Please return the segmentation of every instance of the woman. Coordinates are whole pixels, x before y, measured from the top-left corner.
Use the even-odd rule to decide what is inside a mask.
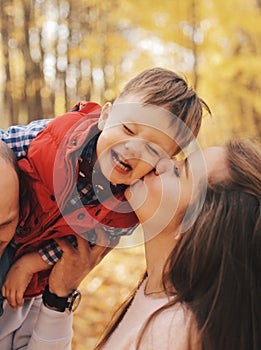
[[[122,311],[127,313],[116,329],[117,322],[101,343],[96,349],[173,349],[240,350],[261,349],[261,221],[260,209],[261,191],[261,149],[249,142],[231,142],[224,148],[210,148],[193,154],[184,162],[161,160],[157,167],[158,176],[151,174],[127,191],[126,196],[135,210],[144,230],[147,267],[147,276],[139,288],[133,300]],[[170,221],[166,208],[176,208],[175,214]],[[165,222],[165,227],[156,235],[159,222]],[[205,173],[209,179],[207,189],[205,187]],[[206,174],[202,160],[202,155],[206,165]],[[138,201],[143,203],[139,208]],[[142,196],[146,191],[146,199]],[[152,227],[154,231],[151,238]],[[189,198],[191,202],[188,207]]]
[[[228,143],[226,147],[207,149],[202,152],[195,152],[186,161],[162,160],[158,163],[156,174],[151,174],[135,184],[125,193],[134,209],[144,229],[147,270],[146,276],[130,301],[124,305],[122,312],[110,328],[96,349],[144,349],[157,350],[172,349],[243,350],[248,349],[256,350],[261,348],[260,326],[261,322],[261,278],[261,222],[260,209],[261,187],[261,152],[259,146],[244,141]],[[43,306],[29,349],[44,349],[47,344],[52,344],[52,349],[69,349],[69,329],[71,316],[66,313],[58,313]],[[52,272],[50,283],[51,292],[60,295],[68,295],[83,276],[77,264],[78,282],[72,280],[74,266],[67,263],[71,258],[71,247],[64,246],[64,261],[56,265]],[[51,334],[50,326],[56,316],[56,325],[62,325],[60,332],[55,328],[55,334]],[[82,241],[79,247],[83,255]],[[67,335],[67,343],[62,340]]]

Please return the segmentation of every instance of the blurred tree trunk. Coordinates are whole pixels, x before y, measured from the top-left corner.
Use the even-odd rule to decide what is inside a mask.
[[[15,124],[18,119],[18,115],[15,114],[15,107],[13,99],[12,91],[11,86],[11,78],[9,52],[9,35],[12,31],[13,24],[9,15],[7,11],[8,6],[11,2],[8,0],[1,0],[1,12],[0,17],[1,15],[2,33],[3,53],[4,59],[5,75],[5,79],[4,100],[6,113],[10,116],[10,123]]]
[[[34,15],[32,4],[30,0],[24,0],[20,3],[20,7],[16,10],[16,1],[11,2],[7,0],[1,2],[2,6],[1,17],[2,28],[3,48],[5,67],[5,84],[4,99],[7,112],[10,117],[10,124],[18,124],[21,114],[23,117],[23,122],[28,122],[33,119],[38,118],[42,118],[43,113],[40,94],[42,73],[39,63],[35,63],[32,59],[30,54],[29,31],[34,22]],[[17,17],[23,15],[17,24]],[[16,66],[19,61],[19,67]]]
[[[193,87],[194,87],[196,91],[198,87],[198,78],[199,80],[198,71],[198,55],[197,46],[198,48],[197,39],[197,28],[198,24],[197,15],[197,5],[195,0],[192,0],[191,4],[192,30],[192,35],[191,39],[192,43],[192,50],[194,59],[193,70]]]
[[[25,64],[25,97],[23,101],[21,101],[23,107],[26,106],[28,114],[28,121],[35,119],[41,119],[43,116],[43,112],[41,94],[41,90],[43,83],[43,77],[42,70],[39,63],[35,63],[32,59],[30,53],[30,43],[29,39],[30,27],[34,25],[35,20],[34,15],[34,8],[31,0],[23,0],[24,14],[24,42],[21,42],[21,48],[24,56]]]
[[[137,73],[153,65],[160,65],[183,73],[197,90],[208,102],[218,117],[219,131],[213,130],[210,138],[219,141],[220,137],[219,132],[226,137],[237,132],[244,133],[247,128],[250,133],[261,135],[261,126],[260,82],[256,74],[260,69],[260,0],[231,0],[191,1],[156,0],[152,1],[124,0],[1,0],[0,27],[1,31],[0,54],[0,94],[1,122],[6,118],[2,125],[25,123],[33,119],[50,117],[58,115],[71,108],[77,101],[82,99],[99,101],[102,105],[106,100],[113,101],[124,84]]]

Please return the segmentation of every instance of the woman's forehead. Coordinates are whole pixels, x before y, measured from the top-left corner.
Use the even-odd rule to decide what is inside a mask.
[[[197,151],[192,153],[188,158],[189,163],[192,170],[201,167],[202,171],[206,171],[206,174],[209,180],[216,182],[221,181],[228,176],[228,168],[226,158],[226,151],[224,147],[209,147],[202,150]]]

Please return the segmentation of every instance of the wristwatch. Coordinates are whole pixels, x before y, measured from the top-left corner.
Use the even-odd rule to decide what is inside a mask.
[[[81,294],[79,290],[74,290],[72,293],[65,297],[59,297],[55,294],[50,292],[49,287],[49,285],[47,285],[43,293],[43,302],[46,307],[53,309],[60,312],[64,312],[66,309],[71,312],[74,312],[77,308],[80,302],[81,298]]]

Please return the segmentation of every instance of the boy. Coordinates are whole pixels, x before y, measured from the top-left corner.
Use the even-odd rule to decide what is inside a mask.
[[[50,268],[61,256],[61,251],[52,239],[63,236],[80,235],[87,239],[93,244],[104,244],[114,247],[121,236],[132,233],[138,224],[137,219],[124,198],[124,191],[127,186],[141,178],[153,169],[160,158],[173,156],[197,135],[200,127],[202,115],[202,106],[207,107],[187,85],[183,79],[171,71],[160,68],[155,68],[144,71],[128,83],[113,105],[107,104],[101,109],[98,104],[90,102],[78,103],[72,111],[51,121],[37,136],[31,143],[26,157],[19,160],[19,167],[29,175],[31,187],[34,193],[33,204],[20,223],[14,241],[21,245],[16,254],[16,261],[11,268],[3,287],[3,293],[14,308],[22,304],[23,295],[28,298],[41,294],[47,283]],[[182,127],[181,120],[188,129]]]

